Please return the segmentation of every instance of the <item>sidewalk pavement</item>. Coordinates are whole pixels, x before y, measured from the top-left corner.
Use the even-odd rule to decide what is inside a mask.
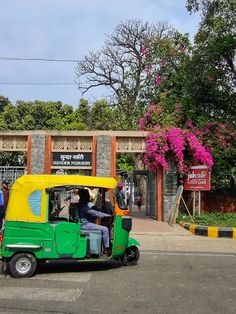
[[[168,223],[163,222],[159,222],[154,219],[150,218],[145,215],[144,211],[138,212],[134,209],[132,212],[133,223],[132,230],[130,235],[134,238],[139,241],[141,245],[140,248],[141,251],[147,251],[154,250],[163,251],[186,252],[190,252],[225,253],[236,254],[236,239],[220,238],[213,238],[194,235],[190,232],[181,226],[177,224],[173,225],[173,227],[169,226]]]
[[[189,231],[185,229],[181,226],[177,224],[173,225],[173,227],[169,226],[169,224],[164,222],[160,222],[147,216],[146,216],[144,211],[139,212],[135,210],[132,213],[133,222],[132,229],[132,234],[141,235],[192,235]]]

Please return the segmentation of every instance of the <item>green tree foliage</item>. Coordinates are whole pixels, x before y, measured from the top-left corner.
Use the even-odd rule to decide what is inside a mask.
[[[28,102],[18,101],[16,104],[16,111],[19,118],[20,123],[23,128],[27,130],[32,129],[38,130],[39,129],[54,129],[63,130],[74,129],[74,125],[76,122],[77,129],[81,129],[81,122],[80,117],[78,117],[74,114],[73,107],[66,105],[64,105],[60,102],[42,102],[38,101],[32,102]],[[73,127],[70,127],[72,123]]]
[[[191,105],[195,107],[200,115],[206,118],[213,118],[222,122],[227,121],[235,124],[236,108],[236,96],[235,92],[236,84],[236,68],[235,63],[236,41],[236,0],[188,0],[187,7],[190,12],[200,11],[202,17],[199,29],[195,37],[195,43],[191,62],[186,70],[187,74],[186,79],[187,90],[191,101]]]
[[[116,164],[116,166],[118,170],[123,170],[128,172],[126,173],[128,173],[134,169],[135,169],[135,161],[137,158],[137,156],[133,154],[129,154],[125,153],[127,154],[118,154]]]
[[[114,111],[109,105],[107,101],[108,100],[102,100],[94,102],[93,106],[91,108],[89,118],[88,120],[90,129],[93,130],[110,130],[115,129],[116,125],[115,124],[116,118],[114,112]]]
[[[163,122],[165,126],[171,126],[174,122],[172,116],[174,109],[175,111],[176,104],[181,103],[182,107],[189,104],[188,97],[185,84],[186,80],[186,69],[190,63],[192,47],[189,40],[188,34],[181,34],[177,31],[173,31],[172,36],[164,39],[155,40],[146,44],[146,51],[144,56],[148,61],[148,65],[146,69],[147,81],[145,93],[146,102],[150,104],[152,103],[156,104],[160,103],[160,106],[166,109],[162,112]],[[186,116],[184,122],[188,119],[191,113],[187,110],[183,110],[184,115]]]
[[[64,105],[60,102],[54,102],[32,101],[34,102],[17,101],[15,105],[11,104],[7,98],[0,96],[0,110],[2,111],[0,117],[0,129],[4,130],[82,130],[109,130],[117,128],[117,119],[115,109],[109,106],[107,101],[103,99],[96,101],[90,106],[87,100],[81,98],[78,108],[76,109],[68,105]]]
[[[60,102],[49,102],[35,101],[33,102],[17,101],[15,106],[9,102],[5,103],[4,104],[0,118],[0,129],[21,130],[51,130],[55,129],[60,130],[82,130],[86,128],[86,124],[84,124],[81,118],[79,111],[74,110],[72,106],[64,105]]]
[[[0,165],[3,166],[25,166],[26,164],[27,157],[26,153],[18,152],[2,152],[0,155]]]
[[[9,99],[3,96],[0,96],[0,110],[1,114],[4,110],[4,108],[10,104],[10,101],[8,100]]]
[[[87,100],[81,98],[78,109],[74,112],[76,112],[80,115],[82,123],[85,125],[86,130],[116,130],[117,126],[117,119],[116,115],[115,110],[113,107],[109,106],[108,101],[105,99],[98,100],[94,102],[91,106],[89,105]]]
[[[116,116],[113,108],[109,106],[106,100],[100,100],[89,106],[88,101],[82,98],[77,109],[75,109],[68,105],[64,105],[60,102],[54,102],[32,101],[34,102],[17,101],[14,106],[6,97],[0,96],[0,129],[3,130],[73,130],[108,130],[115,129],[116,123]],[[26,156],[18,153],[2,153],[0,156],[0,165],[21,165],[25,164]]]
[[[5,130],[9,130],[7,129],[13,130],[17,130],[22,129],[16,110],[15,106],[14,106],[9,102],[8,104],[3,107],[3,110],[0,116],[0,129]]]
[[[149,63],[147,76],[149,79],[146,85],[146,94],[149,104],[157,104],[157,109],[151,117],[147,110],[144,117],[140,121],[140,126],[143,130],[144,120],[151,124],[152,129],[156,124],[162,129],[175,127],[184,128],[188,125],[195,130],[200,141],[211,148],[214,159],[214,166],[212,174],[213,186],[217,189],[231,189],[235,191],[236,184],[235,169],[236,158],[235,149],[235,87],[235,17],[235,1],[189,1],[189,9],[202,11],[202,20],[199,30],[196,35],[194,44],[191,48],[187,35],[183,35],[176,32],[173,37],[150,42],[146,44],[144,54]]]
[[[213,154],[215,163],[213,171],[213,184],[216,188],[225,189],[236,190],[236,172],[235,168],[236,160],[236,144],[235,140],[236,124],[236,67],[235,62],[236,58],[235,54],[236,50],[236,0],[187,0],[187,9],[192,13],[197,12],[201,12],[201,21],[199,29],[195,37],[195,42],[192,59],[186,71],[186,89],[189,95],[192,110],[194,114],[193,118],[195,122],[200,124],[209,120],[223,122],[226,126],[227,130],[214,130],[209,134],[209,138],[215,142]],[[224,137],[226,133],[234,134],[229,141],[226,137],[224,142],[230,145],[222,146],[218,145]]]
[[[87,100],[82,98],[83,99],[80,99],[78,110],[79,111],[82,123],[85,123],[83,124],[88,125],[88,123],[90,115],[90,107]]]

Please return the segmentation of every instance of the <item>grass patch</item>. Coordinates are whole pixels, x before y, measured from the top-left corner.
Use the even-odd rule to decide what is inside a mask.
[[[202,213],[200,217],[197,216],[193,217],[194,221],[195,224],[200,225],[209,226],[228,227],[236,227],[236,213],[222,213],[218,212],[216,213]],[[190,217],[186,214],[180,213],[177,219],[177,222],[181,222],[180,221],[192,223],[192,221]]]

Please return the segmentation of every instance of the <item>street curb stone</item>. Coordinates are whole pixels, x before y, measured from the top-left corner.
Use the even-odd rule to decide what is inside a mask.
[[[236,238],[236,228],[232,227],[225,227],[207,226],[203,226],[189,223],[181,222],[180,221],[180,225],[184,228],[190,231],[192,234],[197,235],[210,237],[217,238]]]

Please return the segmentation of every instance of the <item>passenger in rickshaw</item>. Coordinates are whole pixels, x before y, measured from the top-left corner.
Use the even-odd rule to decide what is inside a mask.
[[[101,212],[94,209],[90,207],[92,205],[88,203],[90,202],[90,198],[89,191],[86,189],[81,189],[79,193],[80,195],[79,206],[79,215],[81,226],[81,230],[94,231],[101,231],[102,235],[104,251],[103,250],[104,255],[110,255],[109,246],[110,248],[109,229],[105,226],[99,225],[95,223],[96,219],[97,218],[112,217],[112,215]]]
[[[50,194],[49,201],[49,219],[52,220],[56,218],[60,213],[64,207],[61,207],[61,197],[59,193],[57,192],[52,191]]]
[[[79,194],[79,190],[75,188],[74,187],[73,192],[70,196],[65,199],[65,204],[68,206],[69,210],[69,220],[73,220],[72,221],[78,218],[78,212]]]

